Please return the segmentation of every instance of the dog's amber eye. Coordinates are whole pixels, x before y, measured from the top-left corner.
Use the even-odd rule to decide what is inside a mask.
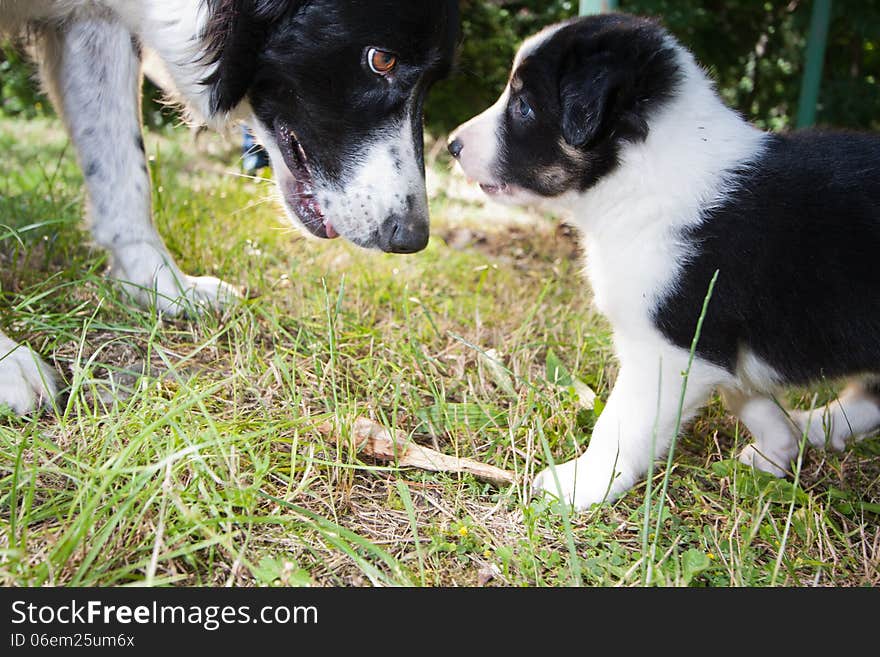
[[[398,62],[397,56],[393,53],[375,48],[370,48],[367,54],[367,61],[370,68],[376,75],[387,75],[393,71],[396,67]]]

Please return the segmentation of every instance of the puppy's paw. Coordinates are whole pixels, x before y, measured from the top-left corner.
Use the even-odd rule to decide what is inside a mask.
[[[810,444],[817,448],[835,451],[843,451],[849,443],[856,442],[876,431],[880,423],[880,408],[875,397],[869,394],[859,385],[851,385],[838,399],[823,409],[815,409],[811,411],[797,411],[792,413],[792,418],[799,431],[799,436],[805,433]]]
[[[780,478],[786,477],[788,473],[786,468],[791,459],[788,455],[778,454],[766,454],[760,451],[756,445],[752,444],[745,447],[741,452],[738,459],[741,463]]]
[[[20,415],[26,415],[43,406],[49,405],[57,393],[57,389],[53,372],[34,351],[18,344],[0,334],[0,406],[7,406]]]
[[[607,484],[600,490],[590,482],[585,474],[586,468],[579,467],[579,460],[574,460],[554,467],[556,469],[547,468],[536,476],[532,485],[533,495],[538,497],[545,495],[564,501],[579,511],[587,510],[592,504],[601,502],[605,500],[608,488]]]

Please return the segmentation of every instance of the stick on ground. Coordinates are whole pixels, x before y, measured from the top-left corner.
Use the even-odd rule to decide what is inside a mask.
[[[515,475],[511,472],[469,459],[450,456],[411,442],[403,431],[391,432],[381,425],[366,418],[358,418],[351,427],[353,442],[360,453],[382,461],[394,461],[400,466],[408,466],[436,472],[469,473],[479,479],[501,486],[515,484]],[[318,427],[319,432],[330,441],[335,443],[340,441],[340,429],[333,423],[326,423]]]

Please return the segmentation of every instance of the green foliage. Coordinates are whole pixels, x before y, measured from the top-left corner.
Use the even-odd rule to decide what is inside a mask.
[[[658,18],[691,49],[716,80],[724,100],[762,128],[779,130],[793,127],[803,71],[803,62],[812,6],[809,0],[768,1],[742,0],[620,0],[621,10]],[[493,103],[506,82],[509,67],[519,43],[542,26],[577,14],[576,2],[464,1],[462,29],[463,41],[456,75],[436,88],[428,105],[427,120],[435,131],[444,132]],[[878,128],[880,101],[880,0],[867,0],[857,3],[835,2],[818,116],[819,124],[856,128]]]
[[[515,53],[522,40],[547,25],[577,14],[577,3],[569,0],[502,2],[488,2],[484,0],[462,0],[461,43],[456,70],[452,76],[435,87],[426,106],[426,121],[435,132],[447,132],[494,102],[506,83]]]
[[[44,113],[49,107],[48,101],[39,91],[38,87],[34,82],[35,69],[22,53],[20,48],[11,43],[0,42],[0,115],[32,117]]]
[[[694,52],[697,58],[713,75],[725,100],[757,124],[768,129],[792,128],[797,110],[812,4],[809,0],[756,2],[749,0],[625,0],[621,4],[628,12],[661,17],[664,24]],[[880,53],[880,0],[865,0],[858,3],[835,2],[826,57],[818,120],[820,124],[857,128],[877,128],[880,102]]]
[[[36,65],[29,59],[21,45],[13,41],[0,41],[0,116],[31,118],[53,114],[53,109],[49,100],[42,92],[37,81]],[[163,93],[151,80],[145,79],[144,83],[143,110],[143,121],[147,127],[156,128],[175,123],[178,115],[174,108],[163,102]]]

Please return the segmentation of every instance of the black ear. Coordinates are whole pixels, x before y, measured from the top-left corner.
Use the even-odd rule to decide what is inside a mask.
[[[562,130],[565,141],[570,145],[576,147],[588,146],[600,137],[606,124],[615,92],[614,76],[607,64],[588,60],[587,62],[572,68],[562,76],[559,89],[562,112]]]
[[[215,69],[203,82],[211,87],[211,108],[213,113],[230,111],[240,103],[251,87],[257,68],[260,55],[266,43],[273,21],[279,20],[290,7],[301,3],[280,0],[207,0],[209,18],[203,35],[207,62],[217,65]]]

